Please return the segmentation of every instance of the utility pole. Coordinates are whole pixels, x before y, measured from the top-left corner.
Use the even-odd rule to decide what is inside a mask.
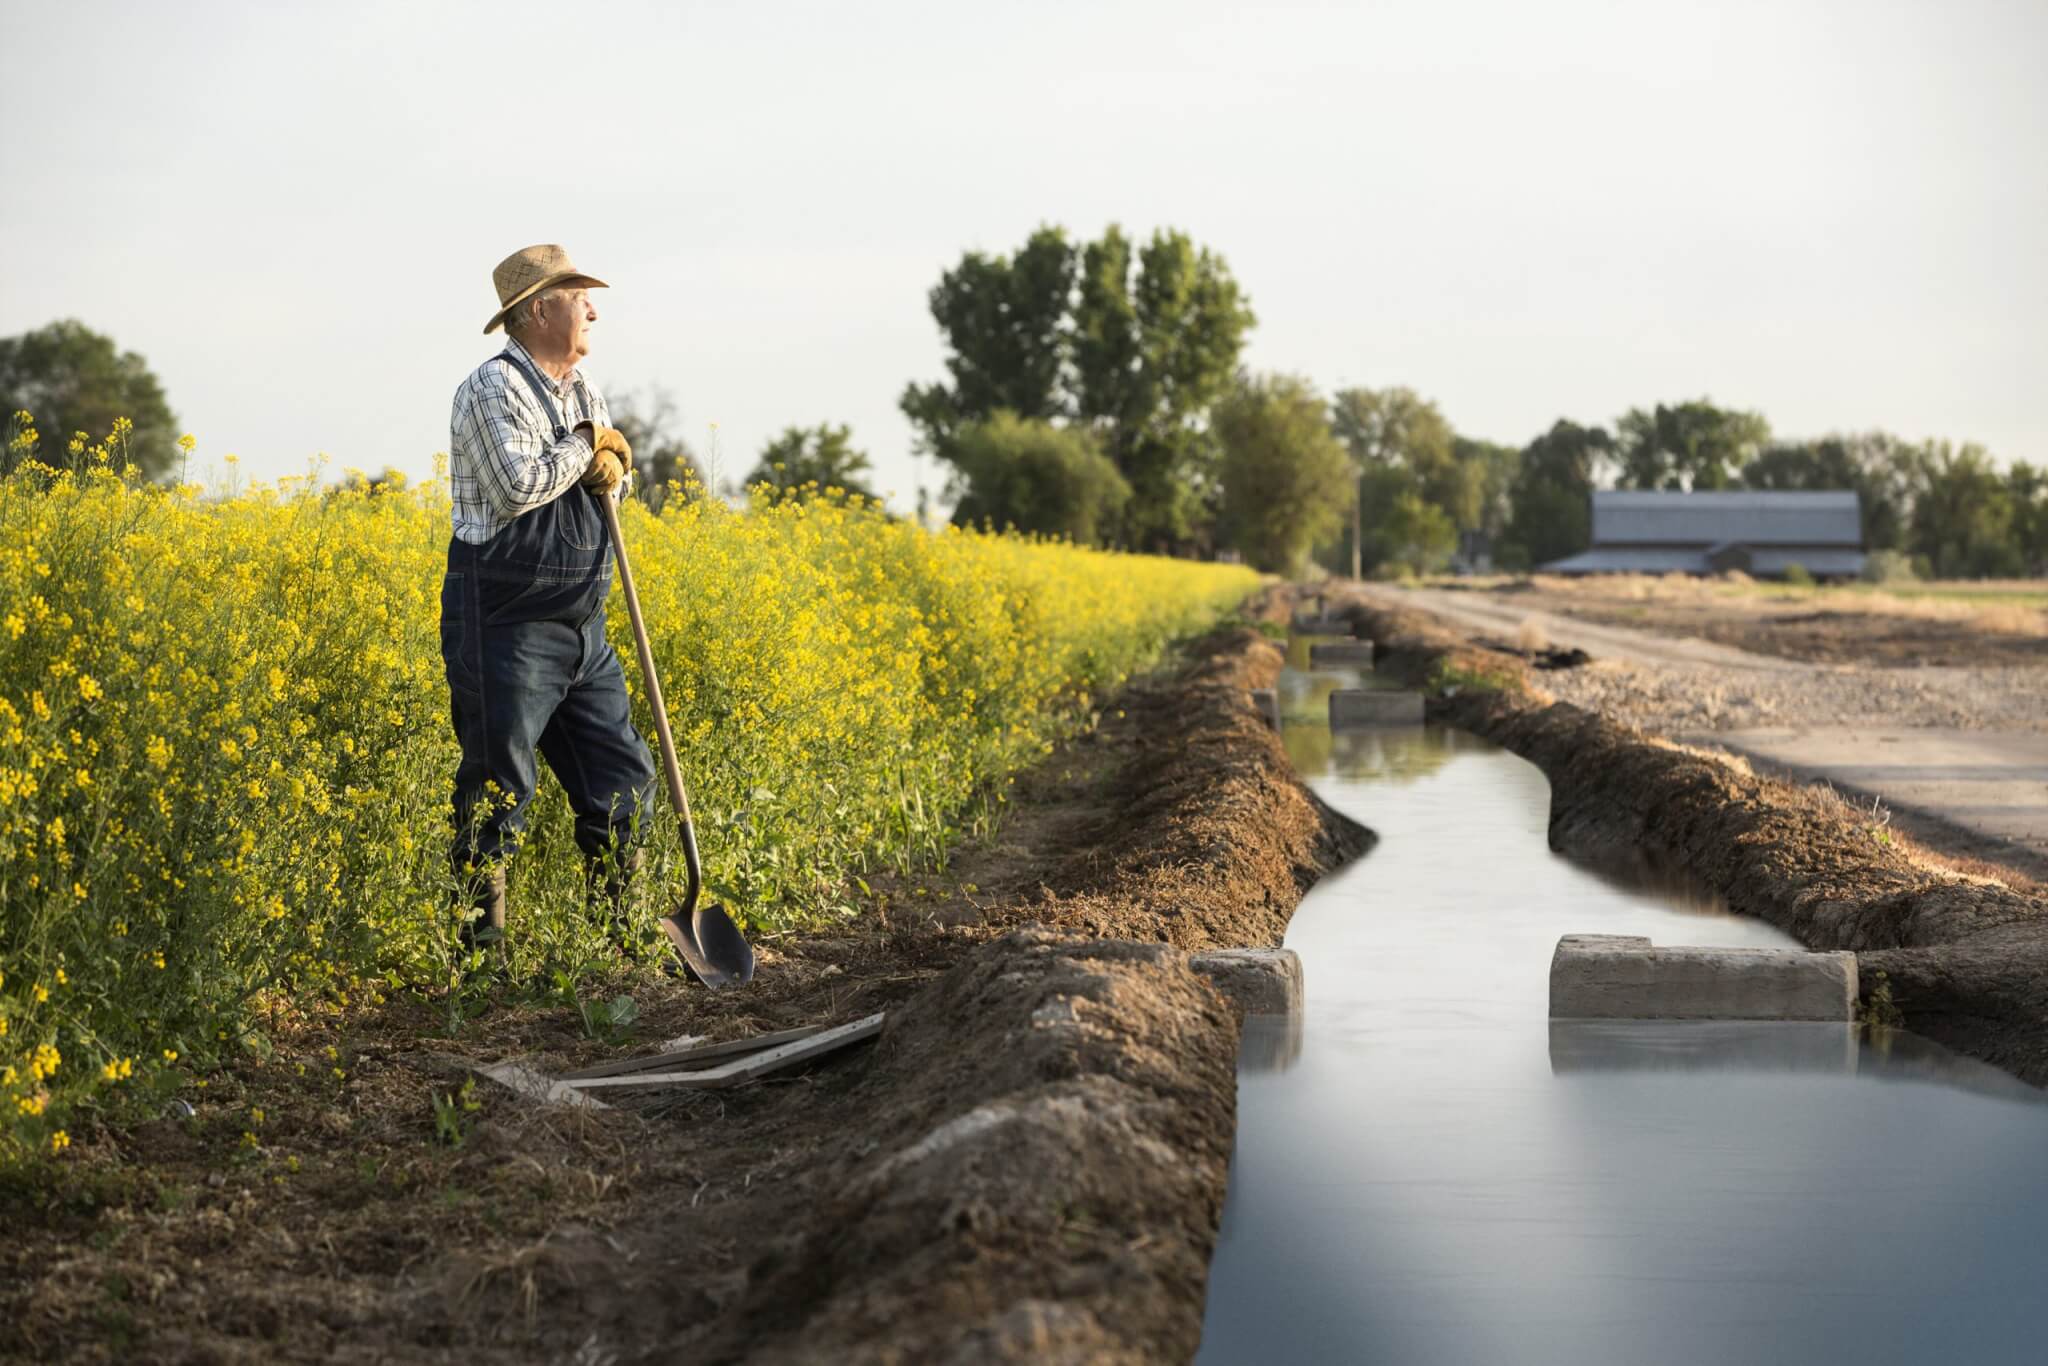
[[[1362,522],[1363,466],[1355,474],[1351,532],[1351,578],[1355,581],[1362,579]]]

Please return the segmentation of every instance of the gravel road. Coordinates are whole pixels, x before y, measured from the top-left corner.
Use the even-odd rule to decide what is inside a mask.
[[[1888,726],[2048,732],[2048,670],[2022,667],[1877,667],[1817,664],[1756,654],[1702,640],[1590,623],[1540,611],[1532,612],[1462,592],[1371,585],[1362,594],[1381,605],[1425,611],[1500,644],[1583,648],[1594,660],[1587,666],[1542,674],[1542,685],[1556,697],[1646,729],[1669,734],[1793,726]]]

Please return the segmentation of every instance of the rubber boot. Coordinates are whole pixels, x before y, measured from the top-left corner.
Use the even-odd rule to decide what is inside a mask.
[[[611,941],[627,958],[637,957],[636,941],[630,930],[624,904],[628,888],[642,867],[643,850],[636,847],[616,853],[585,857],[587,904],[593,911],[603,910]]]
[[[504,966],[503,950],[506,922],[507,882],[503,866],[494,866],[474,874],[466,897],[458,893],[457,906],[468,909],[460,930],[460,942],[465,954],[480,949],[484,952],[484,965],[476,971],[502,974]]]

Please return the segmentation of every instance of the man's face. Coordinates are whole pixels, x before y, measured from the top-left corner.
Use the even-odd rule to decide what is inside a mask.
[[[538,341],[557,354],[568,354],[580,359],[589,354],[590,327],[599,317],[587,288],[577,288],[553,295],[543,301]]]

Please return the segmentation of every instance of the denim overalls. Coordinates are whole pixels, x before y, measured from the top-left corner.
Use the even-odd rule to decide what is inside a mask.
[[[576,816],[575,840],[588,858],[625,845],[636,814],[653,799],[655,770],[647,746],[632,726],[621,664],[605,633],[604,605],[610,581],[611,556],[598,494],[574,484],[553,501],[519,516],[480,546],[451,537],[442,594],[441,641],[461,759],[455,779],[453,867],[487,867],[509,857],[524,826],[537,779],[536,747],[563,785]],[[508,351],[501,355],[530,385],[560,442],[568,433],[553,399],[536,374]],[[591,405],[578,380],[577,405],[587,418]],[[486,801],[486,782],[500,790]]]

